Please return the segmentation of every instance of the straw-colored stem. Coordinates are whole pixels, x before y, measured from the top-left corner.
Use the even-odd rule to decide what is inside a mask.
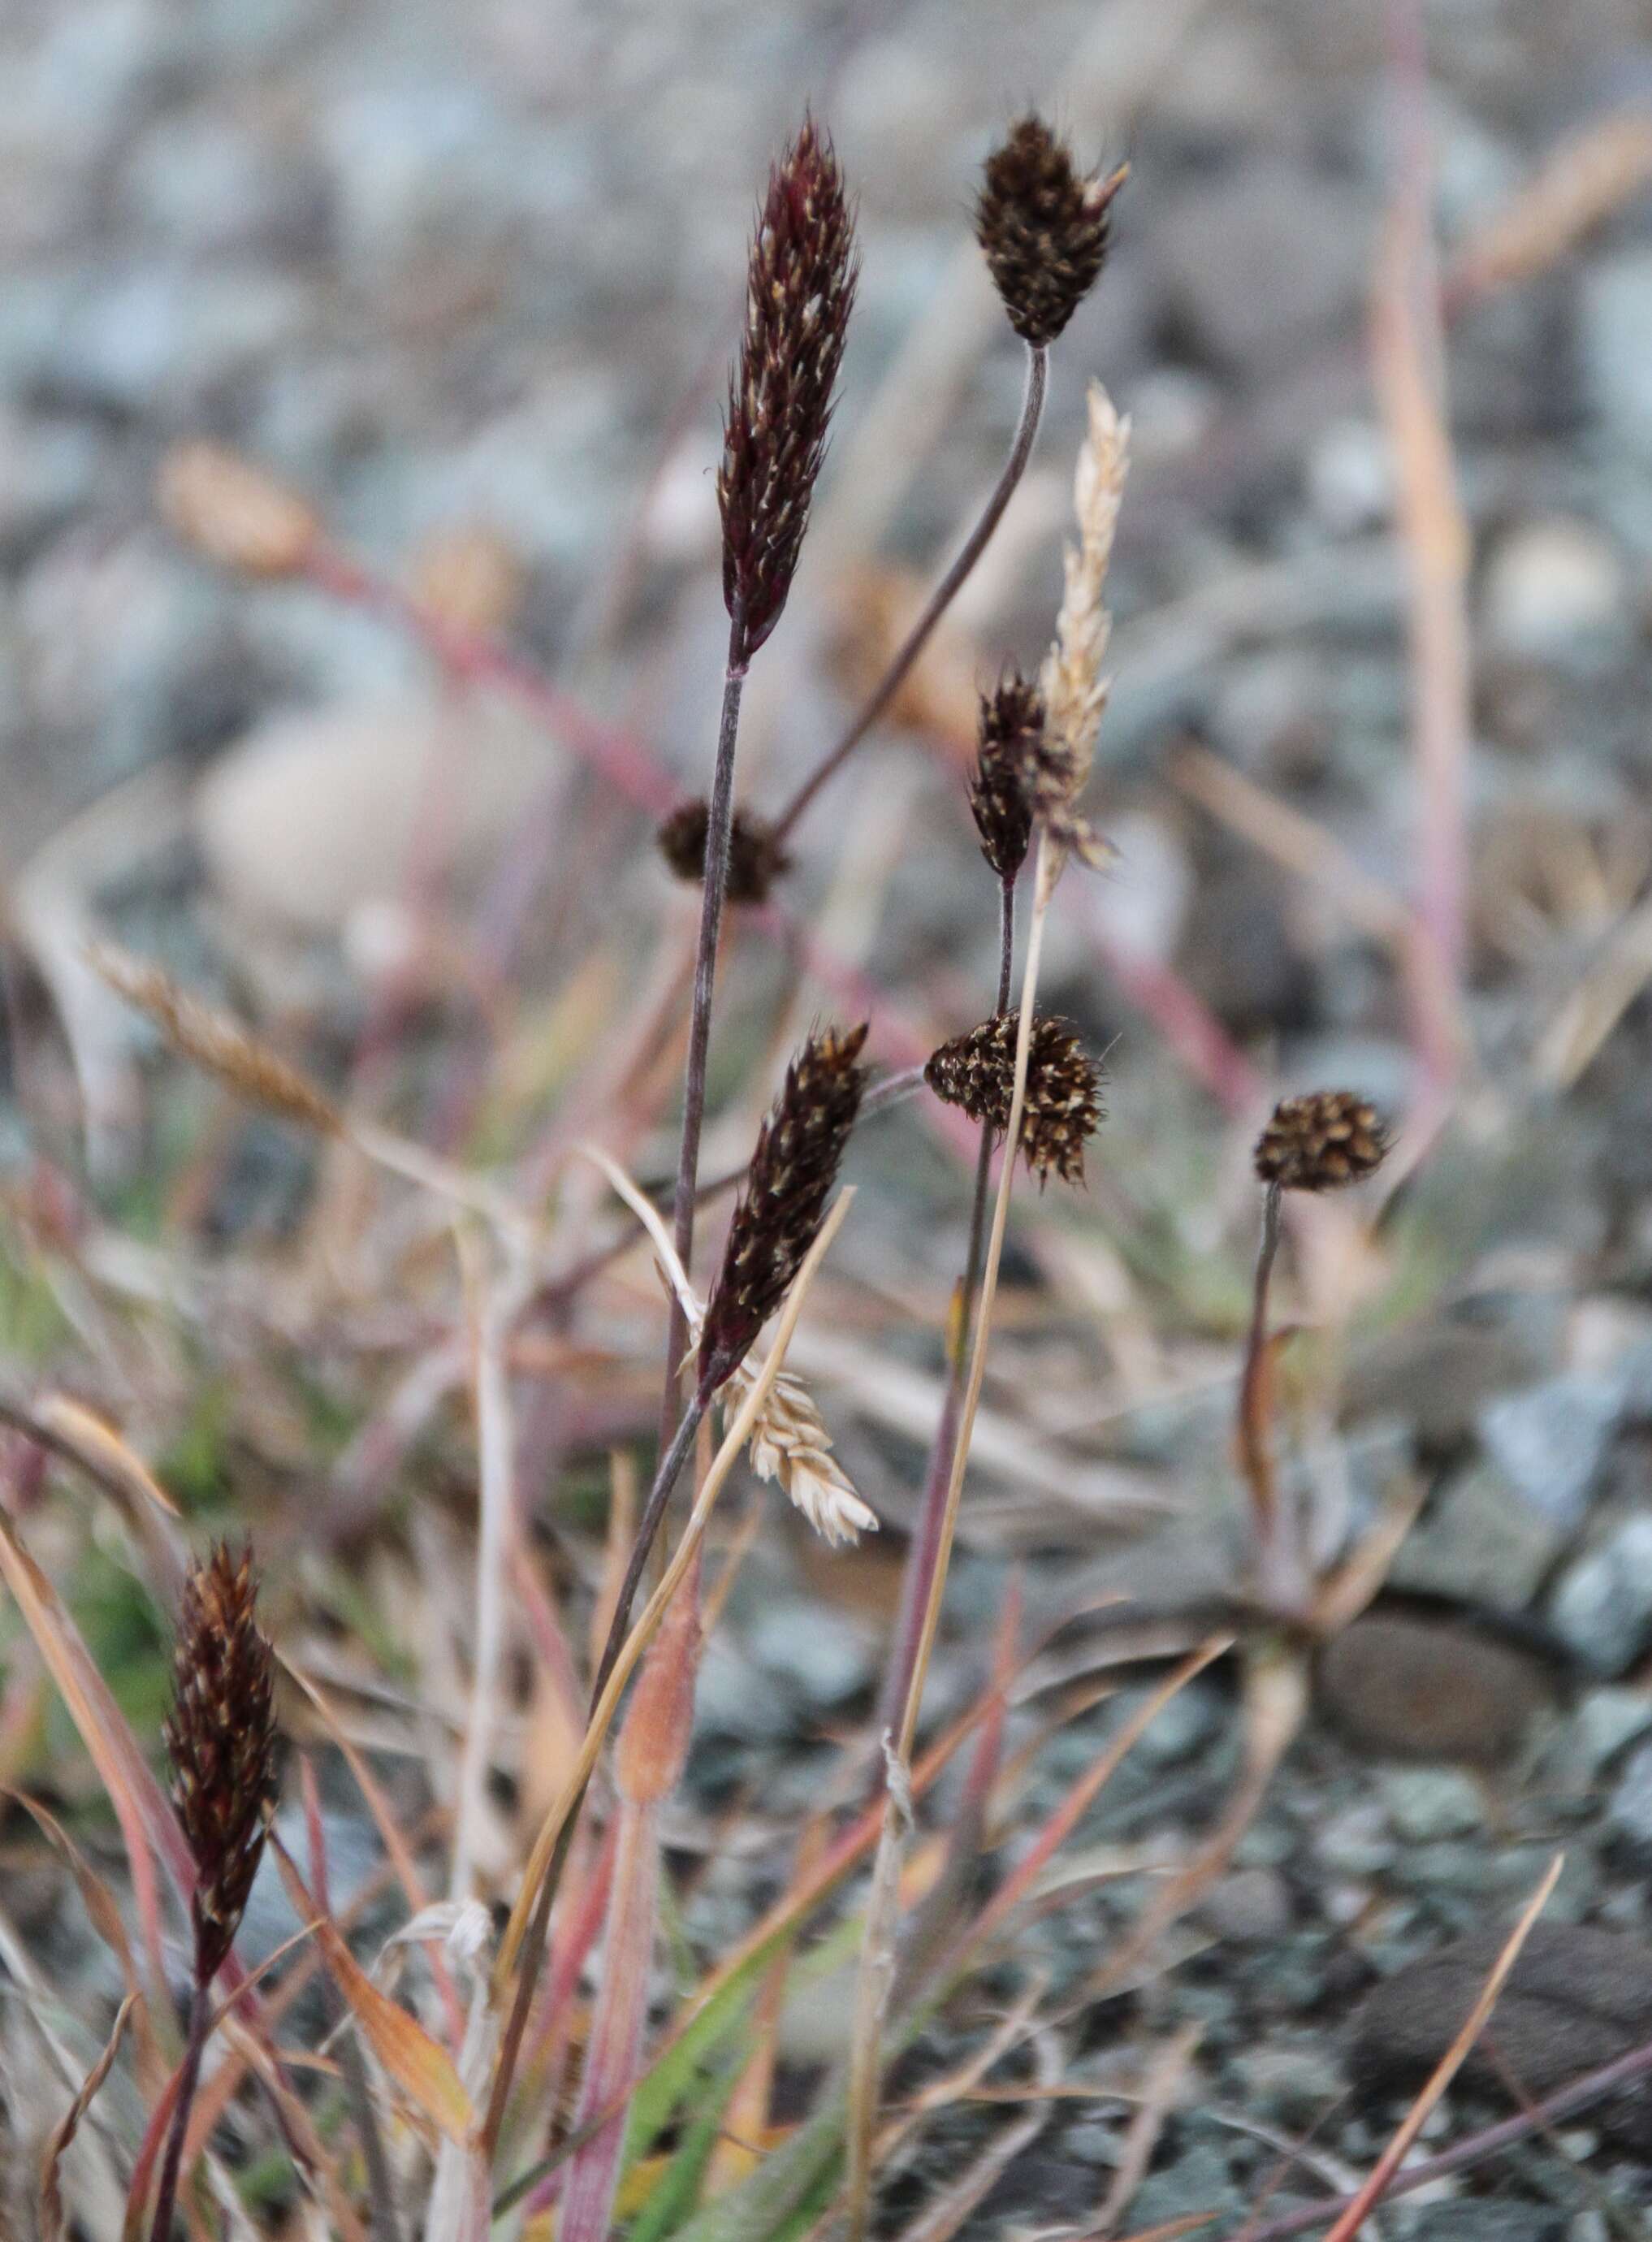
[[[617,1596],[604,1648],[593,1683],[591,1703],[593,1711],[601,1700],[625,1635],[632,1607],[651,1548],[672,1493],[710,1401],[709,1390],[702,1386],[696,1390],[678,1424],[669,1447],[661,1458],[634,1539],[627,1569]]]
[[[628,1681],[694,1560],[719,1495],[772,1392],[814,1276],[854,1199],[853,1188],[845,1188],[828,1214],[789,1292],[769,1354],[731,1423],[707,1474],[687,1526],[658,1586],[621,1647],[563,1789],[538,1834],[496,1961],[493,1984],[498,1999],[515,1972],[518,1985],[501,2046],[482,2137],[483,2153],[490,2155],[497,2144],[510,2084],[538,1975],[556,1876],[588,1782]]]
[[[977,1414],[1024,1106],[1034,1007],[1049,902],[1060,863],[1045,829],[1040,828],[1034,875],[1034,893],[1023,974],[1012,1087],[1003,1163],[982,1274],[980,1302],[971,1340],[970,1361],[936,1553],[893,1756],[892,1783],[909,1765],[944,1598],[975,1418]],[[848,2125],[848,2231],[850,2242],[863,2242],[870,2217],[873,2152],[893,1930],[897,1895],[898,1801],[891,1791],[885,1802],[883,1829],[862,1955],[861,1984],[850,2064]]]
[[[990,497],[956,557],[849,728],[801,787],[782,813],[774,829],[776,840],[783,840],[816,796],[884,713],[941,619],[975,567],[1024,473],[1038,432],[1047,387],[1047,351],[1029,346],[1022,403],[1008,458]]]
[[[893,1728],[903,1709],[917,1651],[917,1635],[938,1552],[941,1526],[956,1448],[975,1298],[985,1237],[994,1130],[984,1123],[976,1165],[964,1270],[955,1299],[948,1339],[949,1375],[942,1412],[931,1447],[917,1527],[904,1570],[894,1644],[883,1688],[881,1727]],[[1007,1010],[1013,969],[1014,882],[1000,883],[1000,960],[995,1013]]]

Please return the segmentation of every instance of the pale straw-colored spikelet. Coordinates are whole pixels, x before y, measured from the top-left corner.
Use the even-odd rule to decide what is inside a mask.
[[[233,1020],[185,992],[158,967],[104,943],[88,946],[87,961],[102,979],[150,1020],[168,1047],[218,1080],[238,1095],[302,1126],[332,1136],[342,1133],[341,1113],[314,1084]]]
[[[833,1545],[855,1541],[862,1533],[878,1531],[879,1520],[856,1492],[831,1451],[830,1438],[804,1385],[789,1373],[781,1371],[754,1426],[747,1453],[759,1479],[775,1481],[818,1533]],[[728,1410],[736,1409],[762,1368],[744,1365],[727,1380],[722,1398]]]
[[[174,445],[162,462],[157,493],[163,514],[178,534],[218,563],[265,579],[288,576],[301,571],[320,534],[319,518],[304,500],[265,470],[229,447],[201,439]]]
[[[1105,849],[1075,816],[1077,801],[1089,776],[1111,681],[1102,672],[1112,626],[1104,592],[1127,472],[1130,421],[1118,413],[1102,384],[1091,381],[1088,393],[1088,428],[1078,454],[1074,489],[1079,540],[1064,552],[1064,593],[1055,636],[1040,676],[1046,712],[1042,808],[1059,838],[1088,857]]]
[[[877,1532],[880,1520],[858,1494],[832,1453],[830,1437],[806,1387],[792,1373],[781,1370],[755,1423],[748,1445],[748,1458],[759,1479],[776,1481],[817,1532],[832,1544],[855,1541],[863,1532]],[[695,1360],[703,1333],[706,1309],[688,1279],[657,1211],[606,1151],[588,1142],[575,1148],[600,1169],[644,1227],[655,1246],[657,1271],[682,1308],[689,1332],[688,1362]],[[730,1422],[764,1368],[748,1357],[726,1377],[718,1392],[718,1405]]]

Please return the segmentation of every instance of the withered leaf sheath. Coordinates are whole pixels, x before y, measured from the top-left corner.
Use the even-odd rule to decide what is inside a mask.
[[[1324,1091],[1284,1099],[1276,1106],[1253,1151],[1254,1168],[1259,1180],[1284,1190],[1320,1191],[1340,1187],[1374,1172],[1389,1148],[1388,1131],[1374,1106],[1353,1091]]]
[[[728,1237],[721,1268],[708,1300],[698,1359],[700,1383],[709,1391],[721,1384],[739,1366],[768,1318],[779,1307],[820,1227],[863,1096],[866,1071],[856,1063],[868,1031],[863,1024],[847,1031],[823,1028],[809,1037],[790,1064],[780,1097],[762,1126]]]
[[[1012,669],[991,693],[980,696],[977,763],[970,782],[970,803],[984,859],[1001,882],[1012,883],[1019,874],[1030,848],[1034,808],[1031,783],[1036,752],[1044,730],[1044,706],[1038,688]]]
[[[1127,174],[1124,165],[1105,176],[1081,174],[1067,146],[1040,117],[1031,113],[1019,119],[986,160],[976,211],[976,234],[1014,331],[1033,348],[1045,348],[1062,332],[1101,271],[1109,242],[1111,206]]]
[[[1030,1170],[1044,1185],[1052,1169],[1070,1184],[1084,1183],[1084,1147],[1105,1116],[1100,1100],[1101,1069],[1086,1055],[1071,1023],[1057,1016],[1034,1015],[1019,1144]],[[972,1118],[1003,1134],[1008,1128],[1012,1097],[1019,1013],[1006,1010],[935,1051],[925,1067],[925,1082],[944,1102],[959,1106]]]
[[[770,824],[755,813],[736,805],[733,813],[725,896],[730,903],[758,905],[767,900],[773,883],[789,869],[792,858],[777,839]],[[696,885],[703,880],[709,806],[704,795],[685,800],[664,819],[656,832],[656,844],[667,865],[680,880]]]
[[[164,1732],[173,1776],[173,1799],[198,1875],[191,1907],[198,1983],[207,1984],[230,1952],[246,1904],[276,1802],[273,1653],[256,1621],[256,1584],[249,1550],[236,1558],[220,1543],[205,1563],[191,1567],[185,1582],[176,1648],[174,1704]]]
[[[724,601],[736,625],[730,666],[742,668],[776,626],[789,591],[824,451],[856,279],[852,217],[831,144],[808,119],[773,171],[758,218],[750,258],[745,331],[730,384],[717,489],[722,526]]]

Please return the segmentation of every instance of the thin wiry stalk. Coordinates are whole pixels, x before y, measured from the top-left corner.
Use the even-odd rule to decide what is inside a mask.
[[[680,1149],[673,1205],[675,1246],[685,1272],[691,1268],[700,1147],[703,1124],[711,1010],[717,947],[727,878],[733,809],[733,778],[745,667],[738,654],[745,628],[738,606],[731,618],[729,662],[726,675],[709,809]],[[679,1409],[678,1368],[688,1346],[688,1323],[682,1306],[674,1295],[669,1311],[665,1387],[661,1406],[661,1447],[669,1452]]]
[[[1047,391],[1048,354],[1045,349],[1029,347],[1021,407],[1007,460],[979,517],[873,691],[848,728],[781,813],[773,828],[774,839],[782,842],[821,789],[829,782],[888,708],[940,621],[975,568],[1025,471],[1037,436]]]
[[[156,2200],[151,2242],[170,2242],[185,2138],[195,2097],[210,2020],[210,1984],[198,1966],[190,2013],[187,2040]]]
[[[1025,1099],[1035,1002],[1049,903],[1061,864],[1046,825],[1041,823],[1034,872],[1034,896],[1023,970],[1012,1091],[1005,1137],[1006,1146],[983,1266],[980,1300],[971,1341],[969,1368],[933,1567],[891,1765],[891,1790],[886,1797],[879,1867],[873,1882],[892,1910],[898,1899],[897,1878],[884,1863],[899,1847],[899,1805],[892,1786],[910,1762],[927,1671],[936,1639],[976,1414],[978,1409]],[[873,1922],[870,1909],[863,1954],[863,1985],[850,2062],[847,2218],[850,2242],[864,2242],[870,2209],[873,2152],[886,2000],[887,1972],[881,1990],[872,1983],[879,1953],[893,1930]]]
[[[702,1386],[696,1389],[659,1465],[639,1524],[592,1688],[591,1709],[599,1703],[627,1631],[630,1612],[660,1521],[709,1404],[710,1390]]]
[[[941,1526],[956,1447],[969,1341],[984,1242],[994,1130],[984,1123],[976,1165],[964,1270],[957,1302],[955,1325],[949,1335],[950,1373],[940,1419],[930,1452],[917,1528],[905,1570],[893,1649],[884,1681],[880,1728],[892,1728],[901,1716],[917,1654],[918,1630],[938,1549]],[[1000,881],[1000,958],[995,1013],[1004,1013],[1009,1005],[1013,965],[1014,923],[1014,881]]]
[[[480,2145],[483,2155],[491,2157],[498,2143],[558,1881],[585,1793],[624,1688],[695,1557],[715,1501],[769,1399],[816,1271],[854,1200],[851,1186],[840,1192],[802,1262],[781,1313],[771,1349],[733,1419],[696,1497],[693,1512],[658,1586],[622,1645],[599,1703],[594,1707],[571,1775],[535,1841],[513,1915],[501,1940],[494,1975],[496,1995],[516,1975],[517,1989],[500,2048]]]
[[[1250,1493],[1254,1538],[1255,1587],[1268,1608],[1286,1612],[1300,1601],[1304,1588],[1293,1529],[1280,1500],[1272,1450],[1267,1370],[1268,1361],[1267,1313],[1271,1280],[1280,1236],[1281,1191],[1278,1183],[1269,1183],[1265,1195],[1263,1228],[1253,1285],[1252,1313],[1238,1401],[1237,1437],[1241,1468]]]
[[[495,1720],[504,1640],[504,1572],[514,1489],[514,1432],[509,1383],[505,1366],[507,1319],[499,1287],[491,1285],[481,1309],[477,1344],[476,1404],[480,1527],[476,1556],[475,1621],[471,1697],[460,1770],[449,1890],[450,1899],[460,1903],[469,1896],[475,1843],[481,1821]]]

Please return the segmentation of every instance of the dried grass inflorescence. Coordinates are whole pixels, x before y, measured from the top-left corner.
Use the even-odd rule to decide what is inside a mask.
[[[773,884],[789,867],[791,859],[767,821],[738,805],[733,812],[725,898],[738,904],[761,904],[767,900]],[[703,878],[709,806],[704,795],[685,801],[666,817],[656,832],[656,844],[667,865],[679,879],[697,885]]]
[[[724,600],[737,627],[730,662],[743,667],[776,626],[789,591],[824,451],[856,278],[852,216],[831,143],[808,120],[771,173],[751,251],[746,322],[740,355],[731,378],[717,490],[722,526]]]
[[[1092,381],[1087,395],[1087,430],[1075,471],[1074,498],[1079,541],[1064,551],[1064,592],[1055,637],[1040,673],[1046,720],[1037,755],[1035,802],[1058,847],[1095,864],[1111,853],[1077,809],[1078,800],[1089,778],[1110,683],[1102,670],[1112,626],[1104,594],[1128,468],[1130,422],[1118,414],[1102,385]]]
[[[258,577],[278,579],[300,573],[320,538],[319,519],[307,503],[267,472],[230,448],[204,439],[175,445],[164,460],[157,489],[162,512],[178,534],[215,561]]]
[[[865,1024],[846,1031],[828,1028],[813,1033],[790,1064],[780,1097],[762,1126],[729,1231],[721,1268],[708,1300],[698,1355],[699,1380],[708,1390],[721,1385],[741,1363],[764,1323],[781,1304],[818,1232],[861,1102],[867,1072],[857,1062],[868,1032]]]
[[[1071,1023],[1053,1015],[1036,1015],[1031,1033],[1020,1144],[1030,1170],[1044,1183],[1052,1169],[1070,1184],[1084,1183],[1084,1146],[1105,1117],[1100,1099],[1101,1069],[1085,1051]],[[1008,1128],[1013,1089],[1019,1013],[1006,1010],[940,1047],[924,1066],[925,1081],[944,1102],[959,1106],[972,1118],[1001,1133]]]
[[[247,1902],[276,1801],[273,1652],[256,1622],[256,1585],[249,1551],[237,1558],[221,1543],[185,1579],[175,1655],[175,1698],[165,1732],[178,1815],[198,1873],[192,1910],[199,1983],[209,1981],[231,1949]]]
[[[1346,1091],[1324,1091],[1284,1099],[1275,1108],[1254,1149],[1253,1162],[1259,1180],[1283,1190],[1320,1191],[1340,1187],[1373,1173],[1380,1165],[1389,1147],[1388,1131],[1376,1108],[1356,1093]]]
[[[1034,804],[1033,790],[1044,723],[1044,706],[1038,688],[1012,669],[991,693],[980,696],[977,763],[970,783],[970,805],[986,862],[1001,881],[1012,883],[1021,870],[1031,845]]]
[[[1100,273],[1109,242],[1111,205],[1128,172],[1123,164],[1106,176],[1082,174],[1065,144],[1039,117],[1031,113],[1019,119],[986,160],[976,212],[976,232],[1013,330],[1031,347],[1045,348],[1059,336]]]
[[[815,1530],[833,1546],[856,1541],[863,1532],[877,1532],[880,1520],[858,1494],[832,1452],[831,1440],[812,1398],[801,1379],[783,1369],[777,1376],[753,1429],[747,1454],[758,1479],[775,1481]],[[723,1389],[721,1406],[732,1413],[742,1403],[757,1373],[744,1365],[731,1374]]]
[[[214,1077],[238,1095],[299,1124],[327,1135],[339,1135],[344,1124],[339,1111],[312,1083],[232,1020],[191,997],[157,967],[104,944],[94,944],[87,950],[88,962],[110,987],[150,1019],[168,1047]]]

